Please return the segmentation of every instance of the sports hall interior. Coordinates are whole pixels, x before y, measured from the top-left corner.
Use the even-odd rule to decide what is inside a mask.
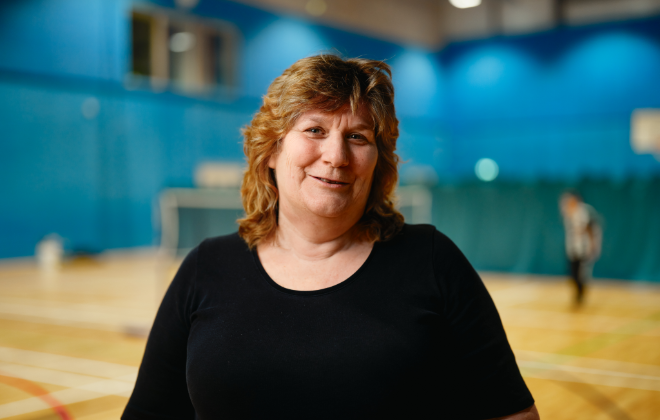
[[[185,253],[205,237],[231,233],[242,213],[239,189],[244,162],[240,129],[252,119],[270,82],[297,59],[324,52],[383,60],[392,67],[400,132],[398,151],[401,157],[399,203],[408,223],[431,223],[452,239],[479,271],[496,304],[520,368],[543,419],[651,420],[660,418],[660,0],[6,0],[0,2],[0,362],[0,419],[118,420],[131,392],[153,318],[163,295]],[[602,216],[603,246],[582,306],[574,305],[568,275],[559,198],[568,189],[577,191]]]

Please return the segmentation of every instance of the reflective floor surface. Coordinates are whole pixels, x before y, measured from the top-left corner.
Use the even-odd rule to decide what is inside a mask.
[[[43,272],[29,262],[0,263],[0,419],[58,419],[99,420],[118,419],[132,389],[145,344],[145,336],[167,283],[176,267],[153,254],[144,253],[137,255],[117,255],[95,259],[79,259],[65,264],[59,270]],[[564,278],[483,273],[483,278],[497,305],[523,375],[535,398],[542,418],[546,420],[579,419],[660,420],[660,284],[600,280],[592,282],[584,306],[577,309],[571,304],[571,288]]]

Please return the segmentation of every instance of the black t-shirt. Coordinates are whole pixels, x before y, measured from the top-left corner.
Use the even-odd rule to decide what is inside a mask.
[[[279,286],[267,275],[257,256],[237,234],[207,239],[187,256],[164,298],[151,331],[133,394],[121,419],[358,419],[381,418],[485,419],[511,414],[531,406],[534,401],[520,374],[493,301],[476,272],[455,245],[431,225],[407,225],[393,240],[376,243],[368,259],[356,273],[340,284],[317,291],[293,291]]]

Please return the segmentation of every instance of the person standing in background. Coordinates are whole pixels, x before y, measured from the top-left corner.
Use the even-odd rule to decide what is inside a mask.
[[[568,191],[561,195],[560,205],[565,231],[565,245],[569,268],[570,277],[576,288],[575,303],[580,306],[584,300],[586,282],[591,275],[594,263],[600,257],[602,240],[602,232],[600,220],[600,216],[593,207],[585,203],[579,193],[572,191]]]

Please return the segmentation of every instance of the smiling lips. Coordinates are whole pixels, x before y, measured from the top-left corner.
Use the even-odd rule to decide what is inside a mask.
[[[335,185],[348,185],[348,183],[329,179],[320,177],[312,176],[312,177],[321,181],[328,184]]]

